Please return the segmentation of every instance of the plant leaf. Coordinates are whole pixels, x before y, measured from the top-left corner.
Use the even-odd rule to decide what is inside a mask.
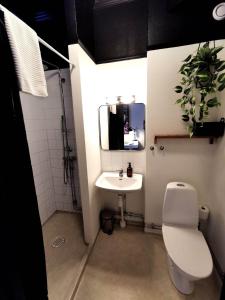
[[[219,52],[224,48],[223,46],[219,46],[217,47],[216,47],[212,49],[211,50],[211,55],[215,55]]]
[[[217,68],[221,67],[221,65],[225,62],[219,59],[217,59],[215,63],[215,67]]]
[[[223,62],[219,68],[217,68],[217,71],[220,72],[224,70],[225,68],[225,62],[223,60]]]
[[[204,43],[202,47],[204,48],[208,48],[209,46],[209,42],[206,42],[205,45]],[[200,49],[201,49],[201,48],[200,47]]]
[[[187,128],[187,130],[190,136],[190,139],[193,135],[193,125],[189,125]]]
[[[191,88],[187,88],[184,90],[184,94],[187,95],[188,95],[191,90]]]
[[[209,99],[207,102],[207,107],[211,108],[212,107],[216,107],[220,105],[220,103],[218,101],[217,97],[216,97]],[[207,109],[206,111],[208,111]]]
[[[180,86],[176,86],[175,89],[176,94],[177,93],[181,93],[183,90],[184,89]]]
[[[187,115],[182,115],[182,120],[186,122],[190,121],[189,120],[189,116]]]
[[[224,81],[225,79],[225,73],[223,73],[219,75],[218,80],[220,83]]]
[[[186,78],[182,77],[181,82],[182,85],[186,84],[187,81]]]
[[[207,72],[199,72],[197,75],[197,76],[200,80],[205,82],[209,80],[210,76],[209,78],[209,73]]]
[[[183,100],[183,98],[179,98],[181,99],[176,100],[175,104],[180,104]]]
[[[195,61],[193,63],[194,68],[195,67],[207,67],[208,66],[208,62],[203,61],[199,60]]]
[[[218,91],[220,91],[224,90],[225,86],[225,83],[223,83],[218,87]]]
[[[184,62],[189,62],[192,57],[191,53],[189,56],[188,54],[188,58],[187,56],[185,60],[184,58]]]

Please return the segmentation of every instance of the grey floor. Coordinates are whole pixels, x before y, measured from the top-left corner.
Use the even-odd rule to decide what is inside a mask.
[[[175,288],[171,282],[168,274],[165,248],[161,236],[143,233],[143,230],[136,227],[128,227],[124,230],[118,228],[114,231],[113,235],[109,236],[101,232],[98,237],[92,253],[90,257],[74,300],[154,300],[178,300],[182,299],[203,300],[219,300],[219,290],[213,277],[197,282],[194,293],[190,296],[181,295]]]
[[[48,286],[49,296],[49,300],[68,300],[73,292],[75,284],[80,272],[80,265],[83,257],[87,251],[87,247],[84,243],[83,236],[83,227],[81,214],[57,212],[43,225],[43,232],[45,251],[47,271]],[[65,244],[58,248],[53,248],[52,243],[57,236],[61,236],[65,237]]]

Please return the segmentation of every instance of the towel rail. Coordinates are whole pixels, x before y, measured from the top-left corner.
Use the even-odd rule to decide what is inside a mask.
[[[71,67],[75,67],[75,65],[67,58],[59,52],[45,41],[41,38],[38,35],[38,38],[39,42],[45,46],[47,48],[53,52],[67,62],[71,65],[73,66]],[[4,13],[4,10],[6,10],[6,8],[0,4],[0,11],[1,9]],[[10,12],[12,13],[11,10]],[[17,16],[16,17],[19,19]]]
[[[71,65],[73,66],[71,67],[75,67],[75,65],[68,59],[59,52],[45,41],[39,37],[38,38],[39,42],[50,50],[56,54]]]

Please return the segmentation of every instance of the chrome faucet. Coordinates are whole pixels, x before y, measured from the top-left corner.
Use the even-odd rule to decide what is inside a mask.
[[[123,177],[123,169],[120,169],[119,172],[119,176],[121,180]]]

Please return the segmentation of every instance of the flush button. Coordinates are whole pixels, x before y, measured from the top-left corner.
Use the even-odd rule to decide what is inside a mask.
[[[179,183],[178,182],[177,186],[182,187],[184,187],[186,185]]]

